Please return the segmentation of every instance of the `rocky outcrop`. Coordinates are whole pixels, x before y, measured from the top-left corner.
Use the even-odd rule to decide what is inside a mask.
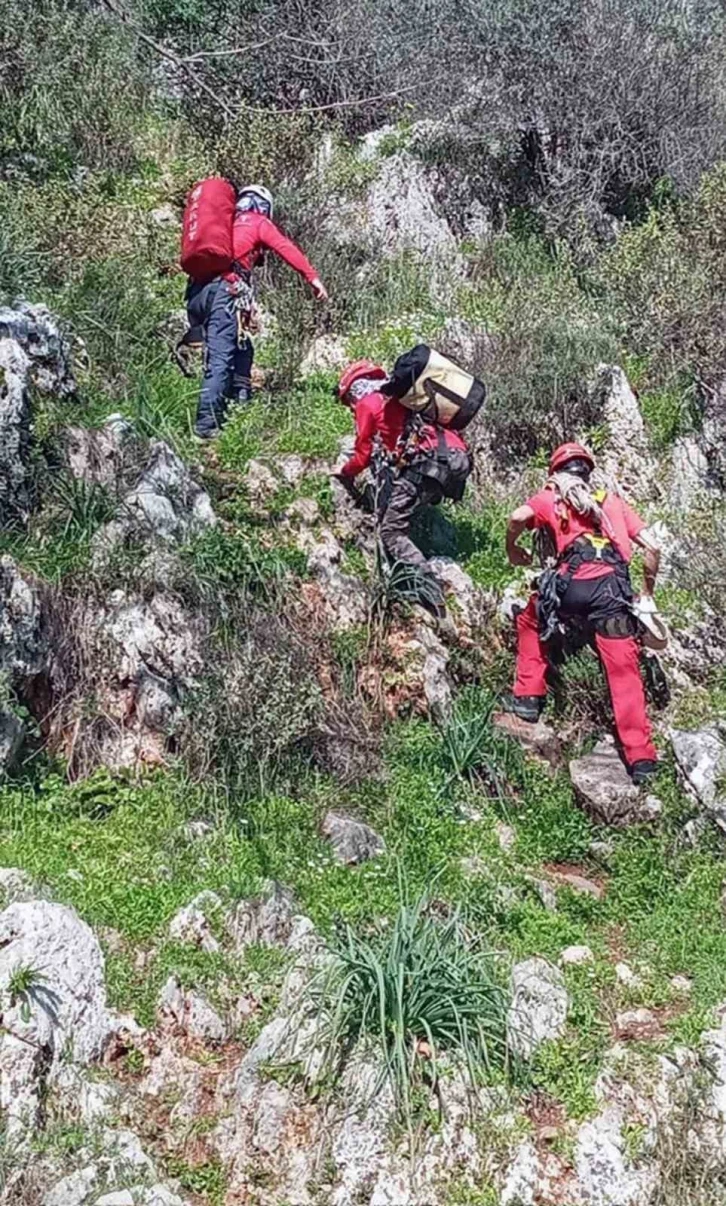
[[[69,907],[36,900],[11,904],[0,916],[0,999],[2,1003],[2,1033],[0,1037],[0,1109],[5,1112],[6,1125],[10,1133],[21,1136],[40,1123],[45,1095],[65,1062],[83,1065],[99,1059],[116,1026],[106,1004],[103,955],[97,940],[86,924]]]
[[[0,561],[0,677],[3,681],[3,702],[0,706],[0,773],[11,768],[14,764],[22,747],[26,732],[25,721],[13,711],[8,696],[29,686],[46,667],[48,656],[48,649],[44,626],[40,592],[31,579],[23,575],[10,556],[1,556]]]
[[[508,1038],[511,1049],[521,1058],[529,1060],[543,1042],[560,1037],[564,1030],[568,1009],[568,995],[561,972],[541,958],[533,957],[515,966],[512,972],[512,998],[508,1018]]]
[[[647,499],[651,497],[659,479],[658,465],[651,453],[639,404],[623,370],[618,366],[601,365],[598,370],[598,377],[594,387],[598,400],[602,423],[607,427],[607,440],[598,458],[598,469],[610,488],[620,485],[631,499]]]
[[[686,790],[704,812],[711,817],[721,829],[726,830],[726,793],[723,786],[726,775],[726,740],[720,726],[714,725],[694,731],[674,729],[669,734],[680,778]]]
[[[0,525],[14,521],[25,521],[32,503],[32,485],[29,459],[31,440],[31,389],[35,388],[62,398],[74,393],[75,383],[70,366],[69,351],[56,323],[46,308],[21,302],[14,308],[0,307]]]
[[[79,625],[85,646],[95,668],[98,706],[106,724],[101,740],[100,760],[109,767],[130,767],[143,762],[154,764],[164,761],[167,740],[179,716],[182,697],[202,668],[200,625],[184,609],[177,597],[160,591],[149,599],[117,589],[101,606],[93,602]]]
[[[343,369],[350,359],[346,350],[346,340],[341,336],[330,334],[323,334],[315,338],[308,349],[300,365],[298,372],[300,377],[304,379],[318,372],[338,372]]]
[[[318,541],[313,543],[308,555],[308,569],[319,590],[325,612],[334,631],[344,631],[366,623],[370,612],[370,597],[364,583],[342,571],[343,550],[335,535],[328,529],[323,529]]]

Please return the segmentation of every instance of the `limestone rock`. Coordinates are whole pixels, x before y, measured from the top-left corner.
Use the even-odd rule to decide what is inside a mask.
[[[133,426],[120,415],[114,414],[108,417],[100,428],[69,427],[63,432],[64,451],[68,468],[73,476],[89,485],[95,485],[110,489],[117,488],[123,466],[124,452],[133,432]]]
[[[162,1023],[169,1022],[189,1037],[203,1042],[222,1043],[226,1036],[226,1028],[222,1019],[213,1007],[200,995],[192,991],[185,991],[177,977],[171,975],[162,988],[159,999],[158,1010]]]
[[[337,861],[349,865],[361,863],[377,856],[385,851],[385,844],[382,838],[366,824],[340,813],[329,812],[324,819],[321,832],[330,842]]]
[[[683,436],[674,443],[671,454],[671,480],[668,498],[668,506],[675,512],[681,515],[706,501],[713,489],[709,461],[698,440],[691,436]]]
[[[539,1197],[540,1181],[540,1162],[538,1152],[532,1140],[528,1139],[521,1143],[507,1172],[500,1199],[502,1206],[534,1206]]]
[[[258,897],[240,902],[227,918],[227,929],[238,953],[250,945],[287,946],[292,934],[296,915],[293,896],[289,889],[274,881],[267,881]]]
[[[7,674],[9,678],[20,677],[27,678],[37,675],[45,666],[47,650],[43,629],[41,602],[39,592],[33,583],[23,575],[11,557],[5,555],[0,557],[0,672]]]
[[[287,508],[285,513],[287,518],[308,527],[314,526],[320,520],[320,508],[316,499],[303,497],[297,499]]]
[[[210,918],[216,914],[222,915],[223,906],[220,897],[211,891],[203,891],[188,904],[178,911],[169,923],[169,935],[171,939],[199,947],[207,953],[219,952],[220,944],[214,933]]]
[[[184,463],[168,445],[160,440],[151,443],[149,459],[136,487],[123,500],[122,516],[137,529],[155,539],[167,542],[182,542],[216,525],[216,517],[208,495],[192,477]]]
[[[30,490],[29,465],[31,426],[31,386],[63,398],[75,390],[67,346],[48,310],[42,306],[34,306],[21,302],[14,308],[0,307],[0,523],[26,519],[32,502]]]
[[[0,985],[4,1031],[0,1043],[0,1107],[6,1110],[7,1127],[16,1134],[34,1126],[44,1093],[65,1059],[82,1065],[99,1058],[115,1027],[106,1005],[103,954],[90,928],[71,909],[59,904],[36,900],[11,904],[0,916]],[[33,969],[37,979],[29,986],[25,997],[12,995],[8,989],[14,974],[23,969]]]
[[[555,767],[559,761],[561,748],[558,737],[553,728],[540,719],[536,724],[525,721],[511,713],[503,712],[494,714],[492,721],[495,728],[505,735],[517,741],[528,754],[542,759]]]
[[[117,767],[134,766],[138,761],[163,762],[167,735],[172,730],[182,697],[202,668],[200,645],[201,633],[177,597],[163,591],[145,598],[117,590],[109,596],[104,606],[90,605],[85,624],[90,635],[93,655],[104,672],[99,698],[105,714],[117,721],[117,726],[108,732],[103,743],[102,758],[105,765]]]
[[[279,489],[279,484],[277,478],[268,466],[259,461],[252,459],[248,464],[243,480],[243,484],[253,505],[260,507],[267,504],[272,499]]]
[[[13,867],[2,867],[0,871],[0,902],[5,906],[16,902],[32,900],[38,896],[38,890],[31,876],[22,869]]]
[[[652,1172],[634,1170],[626,1154],[626,1146],[622,1131],[622,1116],[615,1107],[609,1107],[596,1117],[584,1123],[579,1129],[575,1153],[575,1164],[584,1201],[589,1206],[648,1206],[654,1186]]]
[[[578,798],[585,810],[596,822],[621,827],[650,820],[652,815],[639,789],[634,786],[613,744],[601,741],[589,755],[571,761],[569,766],[570,776]]]
[[[457,562],[445,557],[434,557],[429,560],[429,568],[443,586],[455,620],[460,616],[466,629],[471,633],[484,627],[493,616],[496,606],[493,596],[488,592],[477,586],[466,572]]]
[[[530,1059],[543,1042],[560,1037],[564,1030],[568,1008],[568,995],[561,972],[539,957],[534,957],[514,966],[512,973],[512,998],[508,1018],[508,1038],[513,1051],[524,1059]]]
[[[602,421],[608,429],[607,443],[598,459],[599,470],[611,487],[622,485],[628,495],[637,499],[650,497],[658,481],[658,466],[651,454],[639,404],[623,370],[617,366],[600,365],[596,387],[602,403]]]
[[[577,966],[592,963],[594,959],[593,951],[588,946],[582,945],[574,945],[566,948],[560,953],[559,961],[562,966]]]
[[[11,712],[0,712],[0,774],[12,768],[16,762],[26,734],[26,727],[22,720]]]
[[[44,305],[20,301],[13,307],[0,307],[0,340],[11,340],[18,344],[29,360],[32,385],[44,392],[63,399],[76,393],[76,385],[71,366],[70,349],[57,321]]]
[[[694,731],[674,729],[670,732],[671,743],[680,775],[688,792],[722,829],[726,829],[726,794],[722,790],[722,784],[726,774],[726,741],[719,727],[714,725]]]
[[[396,256],[407,250],[417,252],[433,265],[460,268],[461,262],[457,240],[444,215],[440,212],[435,195],[435,174],[427,169],[420,160],[407,151],[403,150],[380,160],[378,174],[369,187],[365,204],[368,229],[378,243],[385,256]]]
[[[452,711],[452,688],[448,673],[449,655],[444,645],[429,625],[420,623],[415,630],[415,643],[423,652],[422,679],[424,695],[430,716],[441,726],[449,721]]]
[[[314,545],[308,554],[308,569],[322,592],[325,608],[332,626],[337,631],[344,631],[367,622],[369,611],[369,594],[364,584],[358,579],[343,573],[340,567],[343,551],[337,539],[330,530],[324,529],[319,540]]]
[[[304,379],[317,372],[337,372],[343,369],[349,361],[346,349],[345,339],[341,336],[330,334],[324,334],[315,338],[306,353],[299,367],[299,376]]]

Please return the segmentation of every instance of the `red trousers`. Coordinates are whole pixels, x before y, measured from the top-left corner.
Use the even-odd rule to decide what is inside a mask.
[[[606,676],[611,697],[616,730],[628,765],[640,760],[657,760],[658,755],[651,738],[652,730],[647,714],[644,690],[639,667],[639,652],[636,640],[631,637],[606,637],[596,633],[595,642]],[[539,636],[535,594],[531,597],[527,608],[517,616],[517,673],[514,688],[514,696],[543,696],[547,694],[546,673],[548,665],[547,648]]]

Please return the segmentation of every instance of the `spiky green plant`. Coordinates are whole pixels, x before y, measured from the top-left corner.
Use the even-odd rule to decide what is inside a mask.
[[[27,1024],[30,1020],[33,997],[39,986],[45,983],[46,978],[38,969],[26,964],[18,964],[13,970],[9,978],[6,990],[8,994],[11,1008],[20,1007],[20,1012],[23,1022]]]
[[[497,977],[496,955],[468,932],[464,917],[458,909],[441,918],[429,893],[409,904],[404,895],[397,914],[389,929],[369,935],[359,934],[348,924],[330,941],[331,963],[315,982],[325,1023],[327,1072],[339,1071],[346,1058],[358,1043],[373,1039],[381,1051],[381,1071],[375,1091],[389,1084],[401,1115],[410,1122],[416,1087],[423,1083],[435,1084],[441,1057],[464,1073],[472,1088],[502,1076],[508,1061],[506,1031],[507,995]]]

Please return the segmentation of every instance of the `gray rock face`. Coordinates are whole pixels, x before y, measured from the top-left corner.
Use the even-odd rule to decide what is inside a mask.
[[[104,764],[111,766],[133,766],[137,761],[163,761],[166,736],[173,727],[182,697],[201,670],[200,634],[176,597],[160,591],[148,600],[119,590],[112,593],[101,611],[94,606],[86,621],[93,640],[96,662],[104,667],[104,680],[100,695],[105,714],[118,720],[118,727],[108,735],[103,751]]]
[[[223,905],[220,897],[211,891],[204,891],[197,896],[187,905],[178,911],[169,923],[169,937],[176,941],[196,946],[209,953],[219,952],[220,945],[210,920],[215,914],[222,915]]]
[[[485,626],[495,612],[496,604],[492,595],[476,586],[472,579],[458,563],[448,558],[437,557],[429,559],[429,567],[444,588],[448,604],[457,624],[461,623],[469,635],[473,632]]]
[[[343,573],[340,567],[344,551],[331,531],[326,528],[308,553],[308,569],[319,586],[324,598],[326,612],[335,631],[344,631],[367,622],[369,610],[369,596],[364,584],[358,579]]]
[[[37,589],[20,571],[11,557],[3,555],[0,559],[0,672],[12,677],[31,677],[39,673],[44,667],[47,652],[42,630],[41,600]]]
[[[653,810],[638,788],[634,786],[614,746],[601,741],[590,754],[569,763],[570,776],[579,801],[587,813],[600,823],[621,827],[653,819]]]
[[[11,339],[20,346],[30,361],[31,366],[32,384],[44,392],[65,398],[75,392],[76,385],[71,366],[70,350],[57,322],[45,306],[20,301],[13,307],[0,307],[0,340]]]
[[[415,641],[410,642],[411,646],[418,646],[423,654],[423,663],[421,671],[423,690],[429,714],[438,725],[445,725],[451,717],[453,703],[451,683],[448,674],[449,655],[445,647],[436,634],[428,624],[417,625],[415,633]]]
[[[2,867],[0,871],[0,903],[4,906],[21,901],[28,901],[36,898],[38,894],[36,886],[30,875],[22,869],[13,867]]]
[[[322,833],[330,841],[337,861],[343,864],[354,865],[374,858],[385,851],[385,844],[382,838],[367,825],[348,816],[330,811],[323,820]]]
[[[0,1040],[0,1108],[5,1109],[8,1128],[15,1135],[35,1126],[44,1091],[65,1059],[84,1065],[99,1058],[115,1027],[106,1005],[103,955],[93,932],[70,908],[50,902],[34,901],[11,904],[0,916],[0,988],[4,1032]],[[31,969],[37,974],[24,996],[11,989],[21,969]]]
[[[125,498],[122,513],[136,528],[149,533],[152,538],[168,542],[181,542],[215,525],[216,519],[208,494],[195,482],[184,463],[165,442],[156,441],[151,444],[149,460],[136,486]]]
[[[228,917],[227,929],[238,952],[250,945],[286,946],[290,939],[296,914],[293,896],[289,889],[274,881],[268,881],[258,897],[240,902]]]
[[[28,460],[30,445],[31,403],[30,394],[31,386],[63,398],[75,390],[67,346],[46,307],[20,303],[14,308],[0,307],[0,523],[26,518],[31,504]]]
[[[626,1146],[622,1131],[622,1117],[616,1107],[608,1107],[599,1115],[583,1124],[578,1133],[575,1155],[575,1162],[583,1201],[589,1206],[647,1206],[652,1200],[654,1181],[652,1172],[634,1170],[626,1154]]]
[[[213,1007],[199,994],[183,989],[177,976],[171,976],[164,985],[159,996],[158,1011],[162,1025],[170,1024],[190,1038],[211,1044],[223,1042],[226,1036],[226,1028],[222,1019]]]
[[[23,721],[11,712],[0,712],[0,773],[13,767],[22,746],[26,731]]]
[[[113,490],[118,484],[123,464],[124,450],[133,432],[132,426],[121,415],[110,415],[100,428],[68,427],[64,433],[64,448],[67,465],[73,476],[89,485],[97,485]]]
[[[658,466],[650,451],[642,415],[635,395],[623,370],[617,366],[600,365],[596,387],[602,403],[602,419],[608,430],[607,444],[598,459],[599,469],[611,487],[617,483],[623,486],[627,493],[637,499],[650,497],[658,481]]]
[[[384,254],[392,257],[406,250],[413,250],[424,256],[432,265],[445,263],[449,266],[460,266],[460,256],[456,238],[446,219],[439,210],[435,195],[435,175],[407,150],[379,159],[379,172],[369,187],[365,204],[368,229],[378,241]]]
[[[524,1059],[530,1059],[543,1042],[560,1037],[564,1030],[568,1011],[568,995],[561,972],[541,958],[534,957],[514,966],[512,973],[512,998],[508,1018],[508,1038],[512,1050]]]
[[[672,746],[680,775],[688,792],[715,821],[721,828],[726,830],[726,796],[721,787],[726,774],[726,741],[718,726],[710,726],[693,732],[675,729],[670,732]]]
[[[698,441],[693,436],[679,438],[673,445],[671,457],[671,481],[668,499],[669,508],[681,514],[704,502],[712,491],[711,472],[708,459]]]
[[[345,339],[341,336],[330,334],[324,334],[315,338],[305,354],[298,371],[300,376],[304,379],[317,372],[336,372],[342,370],[348,362]]]

